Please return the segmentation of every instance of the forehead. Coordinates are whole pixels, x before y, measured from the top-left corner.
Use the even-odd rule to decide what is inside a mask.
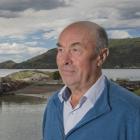
[[[90,41],[94,41],[94,38],[91,34],[90,30],[87,30],[89,29],[82,26],[73,26],[75,27],[70,27],[65,29],[60,35],[58,40],[59,44],[71,44],[76,42],[85,43]]]

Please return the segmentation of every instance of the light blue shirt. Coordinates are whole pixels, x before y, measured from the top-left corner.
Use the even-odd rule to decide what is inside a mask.
[[[64,102],[63,114],[64,122],[64,126],[65,134],[66,134],[81,120],[84,116],[95,104],[97,100],[100,96],[103,90],[104,90],[105,84],[105,76],[103,75],[102,74],[98,80],[97,80],[95,84],[91,86],[80,100],[76,107],[74,108],[73,109],[70,103],[71,98],[71,94],[70,91],[67,86],[64,86],[61,91],[60,91],[58,95],[61,102]]]

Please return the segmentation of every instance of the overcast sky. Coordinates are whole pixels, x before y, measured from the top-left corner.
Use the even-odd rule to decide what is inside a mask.
[[[8,60],[13,60],[16,62],[20,62],[28,59],[34,56],[41,54],[45,52],[49,49],[56,47],[56,41],[59,33],[64,27],[72,22],[80,20],[87,20],[95,22],[103,26],[106,30],[110,38],[127,38],[140,37],[140,0],[0,0],[0,62]]]

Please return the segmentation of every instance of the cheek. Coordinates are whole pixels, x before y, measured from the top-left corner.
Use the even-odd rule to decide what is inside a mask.
[[[86,61],[85,63],[85,60],[79,60],[75,61],[75,64],[74,64],[77,70],[77,74],[81,76],[85,73],[87,73],[88,70],[89,72],[89,65]]]
[[[60,65],[62,61],[60,60],[62,60],[60,56],[58,54],[56,57],[56,62],[58,66]]]
[[[74,60],[75,64],[76,65],[81,69],[89,67],[91,64],[91,60],[88,58],[82,57],[78,57],[80,58],[75,58],[75,62]]]
[[[95,70],[97,66],[96,62],[97,64],[96,60],[88,59],[84,59],[78,63],[77,64],[80,72],[81,71],[83,73],[91,73],[92,71],[96,71]],[[86,60],[88,61],[85,61]]]

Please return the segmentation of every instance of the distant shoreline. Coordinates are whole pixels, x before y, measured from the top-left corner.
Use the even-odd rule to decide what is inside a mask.
[[[115,80],[119,78],[120,79],[128,79],[133,81],[140,80],[140,69],[136,69],[132,68],[134,69],[103,69],[103,73],[110,79],[111,79]],[[0,78],[6,76],[15,72],[23,71],[25,70],[29,70],[33,71],[34,70],[48,72],[46,71],[51,72],[58,71],[58,69],[0,69]]]
[[[48,72],[48,69],[43,69],[43,72],[42,70],[32,69],[31,70],[25,69],[24,70],[20,69],[21,71],[16,72],[11,74],[8,76],[1,78],[0,79],[0,95],[22,94],[40,94],[39,97],[42,94],[48,94],[60,89],[63,85],[63,83],[58,72],[57,73],[55,68],[55,71],[53,68],[53,72]],[[114,81],[120,85],[132,91],[137,91],[139,95],[140,85],[140,70],[138,69],[103,69],[103,73],[110,79]]]

